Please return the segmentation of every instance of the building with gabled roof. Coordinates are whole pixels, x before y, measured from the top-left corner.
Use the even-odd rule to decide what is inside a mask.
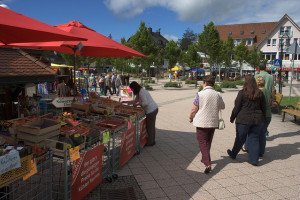
[[[42,62],[19,49],[12,49],[0,48],[0,85],[16,84],[37,83],[50,81],[54,81],[55,77],[55,72],[47,65]]]
[[[230,36],[233,40],[235,45],[237,45],[243,40],[245,40],[246,44],[250,49],[256,46],[259,50],[263,52],[264,58],[268,61],[268,65],[269,69],[272,67],[275,59],[280,59],[280,55],[281,51],[283,52],[282,67],[282,71],[286,72],[286,75],[291,76],[290,70],[292,72],[292,61],[294,58],[294,71],[299,73],[297,75],[299,78],[300,66],[300,54],[293,55],[287,52],[288,46],[295,42],[300,43],[300,29],[299,25],[292,20],[286,13],[279,21],[275,22],[250,23],[246,24],[241,24],[223,25],[215,26],[219,33],[221,40],[227,40]],[[245,70],[254,69],[248,65],[244,65],[241,70]]]
[[[277,24],[277,22],[263,22],[261,23],[237,24],[229,25],[223,25],[215,26],[219,33],[221,41],[222,40],[227,40],[230,36],[233,40],[235,45],[237,45],[243,40],[245,40],[247,46],[251,48],[255,45],[257,46],[262,41],[263,41],[268,34],[272,31]]]

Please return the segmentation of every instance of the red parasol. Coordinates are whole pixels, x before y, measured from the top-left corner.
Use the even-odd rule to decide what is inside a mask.
[[[87,41],[81,41],[82,48],[77,51],[78,42],[67,41],[53,42],[41,42],[31,43],[17,44],[18,47],[31,48],[46,50],[50,50],[70,54],[74,54],[75,51],[77,55],[81,56],[102,57],[123,57],[138,56],[143,57],[144,55],[136,51],[105,36],[99,33],[77,21],[72,21],[68,23],[56,26],[58,28],[62,30],[73,34],[79,37],[83,37],[87,38]]]
[[[130,57],[135,56],[144,57],[144,55],[135,50],[117,42],[99,33],[77,21],[72,21],[68,23],[56,26],[58,28],[62,30],[73,34],[79,37],[83,37],[87,38],[87,41],[83,41],[79,43],[70,41],[50,42],[25,43],[17,44],[12,44],[21,48],[31,48],[45,50],[50,50],[70,54],[74,54],[74,73],[73,77],[75,83],[75,59],[76,55],[82,56],[99,57]]]
[[[85,37],[78,36],[74,36],[74,35],[58,29],[54,27],[48,25],[44,23],[15,12],[11,10],[4,8],[0,6],[0,45],[5,45],[13,43],[36,42],[59,41],[75,41],[86,40]]]

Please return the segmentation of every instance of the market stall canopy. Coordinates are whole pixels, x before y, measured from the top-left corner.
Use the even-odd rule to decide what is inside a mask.
[[[35,83],[46,82],[54,81],[55,77],[55,72],[48,66],[35,58],[24,52],[22,50],[1,48],[0,51],[0,85],[15,84]]]
[[[71,66],[63,64],[59,64],[51,63],[51,68],[73,68],[73,66]]]
[[[201,68],[193,68],[192,67],[191,72],[199,73],[203,74],[202,73],[204,74],[205,73],[205,69]]]
[[[171,67],[171,71],[178,71],[182,69],[182,67],[178,65],[174,66],[172,69]]]
[[[4,8],[0,6],[0,46],[4,46],[9,44],[13,46],[13,43],[36,42],[59,41],[79,41],[86,40],[84,36],[75,36],[71,33],[69,33],[54,27],[46,24],[42,22],[15,12],[11,10]]]
[[[21,48],[30,48],[46,50],[50,50],[70,54],[74,54],[82,56],[99,57],[126,57],[137,56],[144,57],[144,55],[131,48],[117,42],[99,33],[77,21],[72,21],[68,23],[56,26],[57,28],[62,30],[73,34],[79,37],[83,37],[87,38],[87,41],[83,41],[79,44],[78,42],[67,41],[59,42],[49,42],[27,43],[17,45]],[[81,48],[77,49],[79,45]]]

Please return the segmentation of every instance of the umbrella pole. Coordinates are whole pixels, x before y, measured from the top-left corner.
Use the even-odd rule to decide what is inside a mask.
[[[75,71],[76,67],[76,49],[74,49],[74,58],[73,56],[74,60],[73,59],[74,63],[72,64],[74,64],[73,69],[73,85],[74,89],[73,87],[74,91],[74,94],[77,94],[76,83],[76,75]]]

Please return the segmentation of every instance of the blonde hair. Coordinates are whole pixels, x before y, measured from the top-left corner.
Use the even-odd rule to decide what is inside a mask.
[[[265,81],[263,77],[259,76],[257,77],[256,78],[256,82],[258,87],[260,88],[264,88],[265,84]]]

